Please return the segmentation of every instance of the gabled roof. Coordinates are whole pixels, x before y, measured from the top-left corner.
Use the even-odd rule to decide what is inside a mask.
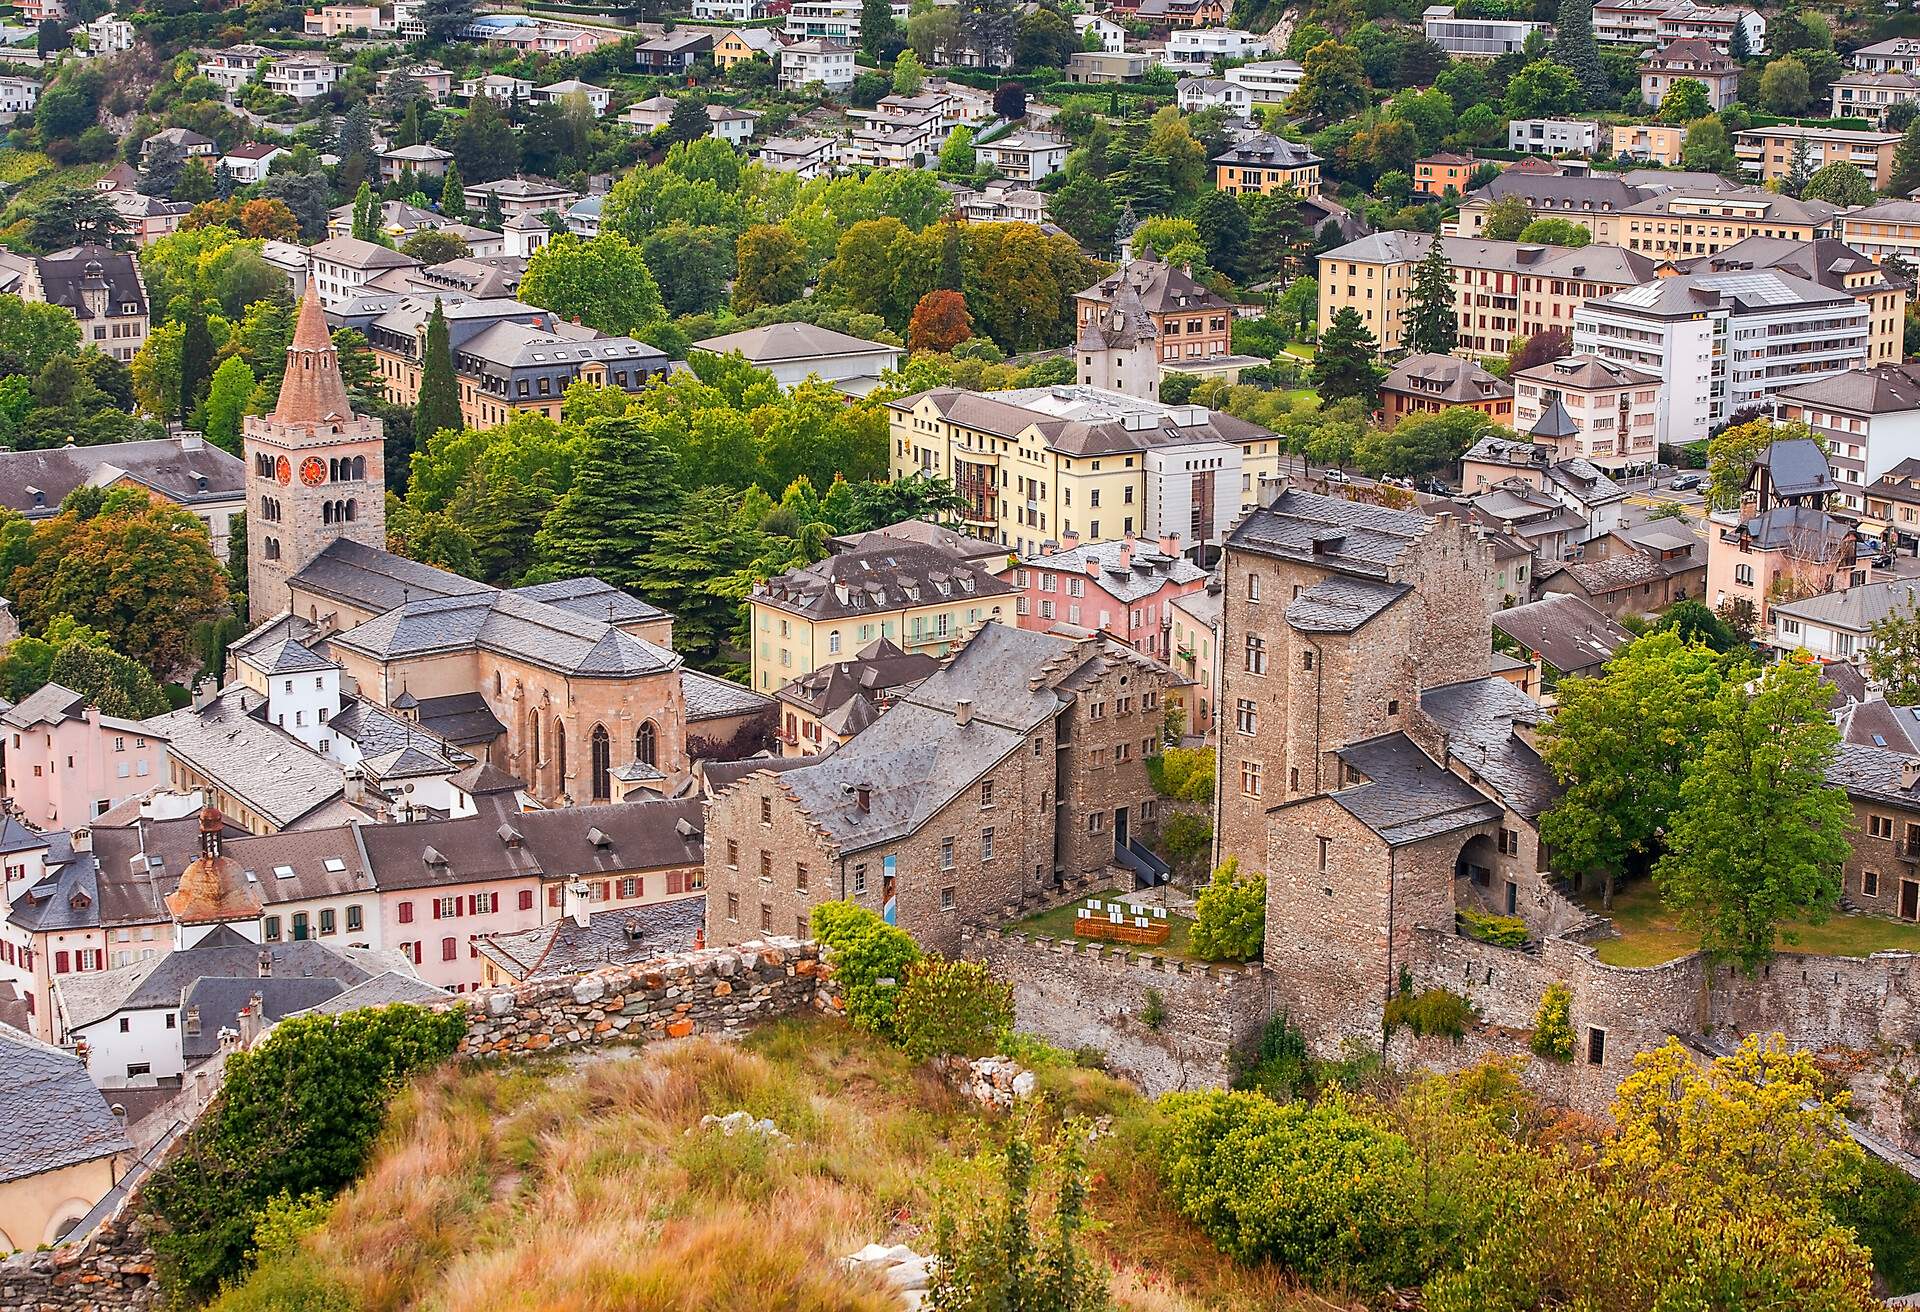
[[[1809,381],[1780,388],[1776,394],[1779,398],[1856,414],[1878,414],[1901,413],[1920,410],[1920,363],[1894,362],[1838,373],[1828,374]]]
[[[1405,733],[1395,733],[1345,746],[1336,753],[1346,766],[1364,777],[1365,782],[1332,792],[1331,799],[1390,846],[1401,846],[1499,820],[1503,809],[1426,754]]]
[[[819,622],[909,608],[975,600],[985,603],[1015,593],[1015,587],[982,568],[936,546],[917,542],[882,539],[789,571],[756,587],[750,600]]]
[[[1570,594],[1551,594],[1540,600],[1495,612],[1492,621],[1493,628],[1532,652],[1538,653],[1549,665],[1563,673],[1587,673],[1595,671],[1633,638],[1631,632],[1578,597]]]
[[[1256,509],[1243,520],[1227,541],[1233,548],[1318,565],[1340,573],[1385,580],[1390,570],[1401,563],[1413,542],[1431,530],[1434,522],[1421,514],[1288,489],[1267,506]]]
[[[1465,404],[1511,397],[1514,393],[1511,384],[1487,371],[1475,361],[1434,353],[1414,353],[1393,368],[1381,384],[1383,390],[1419,395],[1451,404]]]
[[[1767,470],[1768,483],[1774,495],[1780,497],[1827,495],[1838,491],[1826,455],[1812,438],[1775,440],[1755,457],[1754,470]]]
[[[89,446],[0,452],[0,505],[32,516],[55,513],[67,494],[82,486],[101,486],[123,477],[183,505],[243,498],[245,465],[236,457],[205,442],[195,449],[178,437]]]
[[[0,1105],[6,1108],[7,1133],[0,1135],[0,1184],[44,1174],[132,1149],[130,1141],[82,1062],[72,1053],[53,1047],[8,1026],[0,1025]]]
[[[698,896],[591,913],[584,927],[571,916],[532,929],[481,936],[475,944],[480,954],[500,965],[515,980],[572,976],[612,966],[630,965],[693,948],[704,925],[706,897]]]
[[[883,353],[899,354],[899,348],[808,324],[795,322],[769,325],[693,342],[692,348],[718,354],[738,352],[751,363],[762,366]]]
[[[1536,725],[1541,717],[1540,706],[1512,683],[1500,677],[1487,677],[1427,689],[1420,694],[1421,710],[1444,731],[1448,760],[1460,762],[1480,784],[1491,789],[1512,812],[1532,820],[1549,807],[1559,788],[1536,750],[1518,733],[1518,727]]]

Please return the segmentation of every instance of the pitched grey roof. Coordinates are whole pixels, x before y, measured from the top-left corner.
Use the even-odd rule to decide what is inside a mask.
[[[1743,521],[1739,529],[1761,550],[1791,549],[1810,559],[1831,559],[1843,543],[1855,530],[1853,525],[1813,506],[1777,506]]]
[[[619,625],[669,618],[667,612],[597,578],[585,576],[520,587],[510,591],[522,597],[556,606],[582,617]]]
[[[0,1183],[27,1178],[132,1149],[123,1129],[78,1057],[0,1024],[0,1107],[4,1107],[7,1131],[0,1135]]]
[[[1533,819],[1550,805],[1559,789],[1538,753],[1518,734],[1516,726],[1538,724],[1541,707],[1512,683],[1502,678],[1489,677],[1427,689],[1421,694],[1420,707],[1445,733],[1448,758],[1463,764],[1473,776],[1493,790],[1514,813]]]
[[[475,944],[480,953],[499,964],[517,979],[571,976],[615,965],[629,965],[692,948],[705,923],[705,895],[590,913],[586,927],[569,917],[527,930],[482,936]]]
[[[363,609],[379,612],[390,611],[413,599],[474,595],[491,591],[485,585],[400,556],[343,539],[336,539],[293,576],[292,583],[305,590],[315,591]]]
[[[552,669],[582,677],[626,677],[667,672],[682,665],[679,655],[606,624],[515,593],[486,589],[476,593],[406,602],[332,638],[334,644],[384,660],[474,648],[504,652]]]
[[[1221,411],[1202,411],[1198,422],[1181,422],[1189,408],[1167,406],[1081,385],[1064,385],[987,394],[951,387],[938,387],[887,403],[890,408],[907,413],[926,400],[951,422],[1008,439],[1034,431],[1054,451],[1074,457],[1106,456],[1202,442],[1271,440],[1271,431]]]
[[[829,717],[856,702],[866,703],[871,711],[873,700],[895,691],[917,685],[939,669],[940,660],[926,653],[907,654],[889,639],[878,639],[851,660],[831,662],[788,683],[775,694],[778,701],[789,702],[819,717]]]
[[[1507,381],[1488,372],[1476,362],[1449,355],[1417,352],[1403,360],[1391,370],[1382,384],[1382,389],[1435,398],[1451,405],[1513,396],[1513,388]]]
[[[1518,371],[1512,377],[1550,383],[1556,387],[1571,388],[1582,391],[1631,385],[1651,386],[1662,382],[1659,375],[1625,366],[1593,355],[1575,354]]]
[[[298,1013],[306,1015],[337,1015],[366,1008],[398,1004],[432,1005],[451,1000],[454,995],[402,971],[387,971],[373,976]]]
[[[1303,592],[1289,603],[1285,611],[1288,624],[1300,632],[1349,633],[1358,629],[1412,590],[1410,584],[1381,582],[1372,579],[1335,576],[1324,580]]]
[[[483,695],[477,691],[420,699],[417,706],[420,727],[448,742],[464,747],[492,743],[507,731],[487,704]]]
[[[1897,579],[1884,582],[1870,583],[1793,602],[1777,604],[1771,608],[1775,615],[1856,633],[1865,633],[1877,623],[1893,614],[1911,614],[1920,604],[1920,580]]]
[[[1210,161],[1214,165],[1227,164],[1265,168],[1300,168],[1323,162],[1307,146],[1287,140],[1271,133],[1259,133],[1236,144]]]
[[[697,798],[635,800],[520,813],[508,821],[520,831],[544,878],[626,872],[700,865],[704,862],[704,807]],[[600,844],[593,841],[594,830],[602,836]]]
[[[719,354],[738,352],[751,363],[762,366],[794,361],[805,361],[888,352],[899,354],[900,348],[803,323],[782,323],[695,341],[691,348]]]
[[[84,323],[95,317],[85,298],[88,291],[98,289],[106,290],[109,316],[121,315],[123,305],[137,305],[136,314],[148,314],[147,298],[134,255],[100,246],[80,246],[39,258],[36,262],[45,302],[67,309]]]
[[[67,495],[78,487],[103,485],[122,475],[182,505],[231,500],[244,495],[244,464],[238,458],[208,443],[191,450],[181,438],[168,438],[81,447],[64,447],[26,451],[0,451],[0,505],[27,514],[53,514]]]
[[[1225,310],[1229,305],[1222,297],[1192,277],[1186,269],[1159,260],[1139,259],[1123,265],[1098,283],[1075,294],[1077,299],[1112,304],[1131,292],[1149,313],[1185,312],[1195,310]]]
[[[1564,673],[1586,673],[1595,671],[1633,638],[1629,631],[1579,597],[1568,594],[1553,594],[1536,601],[1496,612],[1492,620],[1493,628],[1531,651],[1539,653],[1551,666]]]
[[[255,716],[265,698],[238,682],[226,688],[204,708],[187,707],[144,723],[169,740],[169,751],[282,829],[343,794],[344,783],[341,766]]]
[[[269,675],[298,673],[337,668],[333,662],[318,655],[298,640],[289,639],[264,646],[261,650],[243,653],[244,658]]]
[[[13,900],[7,919],[27,932],[48,932],[96,927],[101,923],[99,865],[92,853],[78,853],[45,873],[42,878],[26,888]]]
[[[1807,438],[1775,440],[1755,458],[1755,468],[1766,468],[1772,489],[1776,496],[1789,497],[1829,494],[1838,490],[1825,454],[1814,440]]]
[[[701,720],[753,714],[772,707],[773,699],[743,685],[684,667],[681,672],[686,718],[689,723]]]
[[[1920,784],[1910,789],[1901,787],[1902,769],[1910,754],[1896,749],[1842,742],[1829,762],[1825,775],[1827,784],[1844,789],[1851,796],[1862,797],[1912,809],[1920,809]]]
[[[818,622],[946,602],[982,601],[984,611],[995,600],[1018,590],[980,566],[961,559],[942,548],[918,542],[870,539],[870,543],[789,571],[754,588],[753,601]]]
[[[1920,410],[1920,364],[1898,362],[1825,375],[1810,381],[1780,388],[1776,394],[1779,398],[1853,413],[1878,414]],[[1920,215],[1920,205],[1915,205],[1916,215]]]
[[[1020,563],[1029,569],[1058,570],[1067,574],[1087,574],[1089,563],[1098,566],[1098,585],[1120,601],[1131,602],[1155,595],[1171,584],[1177,586],[1195,583],[1206,578],[1208,573],[1183,555],[1167,556],[1150,541],[1109,540],[1027,557]]]
[[[1330,798],[1391,846],[1399,846],[1501,819],[1502,809],[1428,756],[1403,732],[1351,744],[1336,753],[1345,764],[1366,777],[1366,782],[1332,793]]]
[[[180,1006],[198,1008],[199,1024],[197,1031],[190,1031],[184,1023],[179,1028],[181,1053],[189,1067],[209,1057],[219,1049],[222,1029],[237,1029],[239,1014],[250,1007],[253,998],[260,998],[260,1016],[269,1023],[314,1006],[341,993],[346,986],[330,976],[254,978],[211,976],[194,979],[177,1000]]]
[[[68,720],[82,717],[87,704],[85,696],[60,684],[50,682],[43,685],[0,714],[0,723],[16,729],[31,729],[43,723],[57,727]]]
[[[1432,529],[1433,522],[1421,514],[1387,508],[1290,489],[1281,493],[1269,506],[1258,508],[1246,517],[1227,540],[1236,549],[1316,564],[1339,572],[1384,580],[1391,568],[1400,564],[1414,541]]]

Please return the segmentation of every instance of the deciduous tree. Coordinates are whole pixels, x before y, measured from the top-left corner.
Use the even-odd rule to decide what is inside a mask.
[[[1708,117],[1712,112],[1712,106],[1705,85],[1697,79],[1682,77],[1674,80],[1660,100],[1658,116],[1660,122],[1668,124],[1689,124]]]
[[[1811,174],[1801,192],[1802,199],[1820,200],[1842,207],[1852,208],[1871,204],[1876,196],[1872,184],[1858,166],[1843,160],[1837,160],[1823,165]]]
[[[806,288],[807,264],[805,247],[786,225],[759,224],[747,228],[739,237],[736,248],[736,273],[733,297],[735,309],[745,310],[764,305],[778,305],[798,300]]]
[[[1289,112],[1311,123],[1324,126],[1346,118],[1366,104],[1367,89],[1359,53],[1354,47],[1327,40],[1306,51],[1301,61],[1304,70],[1300,85],[1287,104]]]
[[[586,240],[571,234],[557,235],[531,255],[518,292],[521,299],[610,334],[631,335],[660,319],[663,305],[659,287],[638,248],[617,232],[606,232]]]
[[[925,351],[946,353],[972,336],[972,318],[963,295],[953,291],[937,290],[924,295],[913,310],[908,338],[909,350],[913,352]]]

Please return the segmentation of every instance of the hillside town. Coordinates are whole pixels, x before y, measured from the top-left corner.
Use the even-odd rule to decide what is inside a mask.
[[[550,3],[0,0],[0,1312],[459,1306],[1179,1309],[1882,1308],[1920,1302],[1920,5],[1655,0],[554,0]],[[583,1232],[585,1258],[547,1275],[541,1247]],[[467,1192],[425,1201],[435,1159]]]

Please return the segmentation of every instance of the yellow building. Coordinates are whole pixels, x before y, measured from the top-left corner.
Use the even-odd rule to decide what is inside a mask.
[[[724,72],[739,63],[749,62],[758,56],[772,60],[779,48],[779,43],[770,31],[765,29],[734,29],[726,32],[714,42],[712,57],[717,68]]]
[[[0,1254],[58,1243],[112,1189],[133,1149],[121,1125],[81,1061],[70,1052],[44,1043],[0,1023],[0,1107],[6,1107],[8,1150],[0,1161],[7,1169],[0,1183]]]
[[[1614,125],[1611,129],[1611,148],[1615,158],[1640,160],[1665,167],[1677,167],[1682,163],[1686,130],[1684,126],[1656,124],[1634,124],[1630,125]]]
[[[1289,190],[1305,198],[1319,195],[1321,160],[1307,147],[1267,132],[1247,138],[1212,160],[1216,189],[1227,194],[1253,194],[1266,195]]]
[[[1849,247],[1878,261],[1897,254],[1910,263],[1920,262],[1920,201],[1890,199],[1844,214],[1839,220],[1841,240]]]
[[[1262,480],[1278,478],[1281,441],[1265,428],[1201,406],[1172,406],[1086,385],[979,394],[945,386],[889,402],[890,472],[894,478],[920,473],[951,479],[966,503],[960,514],[967,531],[1026,556],[1073,533],[1088,543],[1134,536],[1156,540],[1172,535],[1193,546],[1218,543],[1260,496]]]
[[[1819,201],[1803,201],[1784,194],[1751,187],[1719,191],[1678,189],[1645,200],[1615,214],[1596,216],[1593,225],[1595,243],[1613,243],[1647,256],[1683,258],[1715,254],[1751,237],[1779,238],[1803,242],[1830,234],[1837,223],[1837,208]]]
[[[1324,253],[1319,259],[1320,329],[1324,334],[1341,308],[1355,309],[1385,355],[1400,351],[1416,268],[1438,239],[1453,273],[1459,355],[1506,355],[1514,338],[1554,328],[1571,331],[1573,312],[1582,303],[1645,283],[1655,275],[1657,261],[1611,245],[1595,244],[1579,248],[1391,231],[1371,235]]]
[[[905,653],[944,657],[990,619],[1013,624],[1016,588],[958,552],[924,542],[869,538],[863,543],[767,581],[749,595],[753,689],[770,694],[830,663],[846,661],[884,639]]]
[[[1764,181],[1789,178],[1794,170],[1794,157],[1804,142],[1807,168],[1814,171],[1828,163],[1845,162],[1856,165],[1877,190],[1885,186],[1893,171],[1893,154],[1901,139],[1901,133],[1814,128],[1791,124],[1738,131],[1734,136],[1734,151],[1744,169]]]

